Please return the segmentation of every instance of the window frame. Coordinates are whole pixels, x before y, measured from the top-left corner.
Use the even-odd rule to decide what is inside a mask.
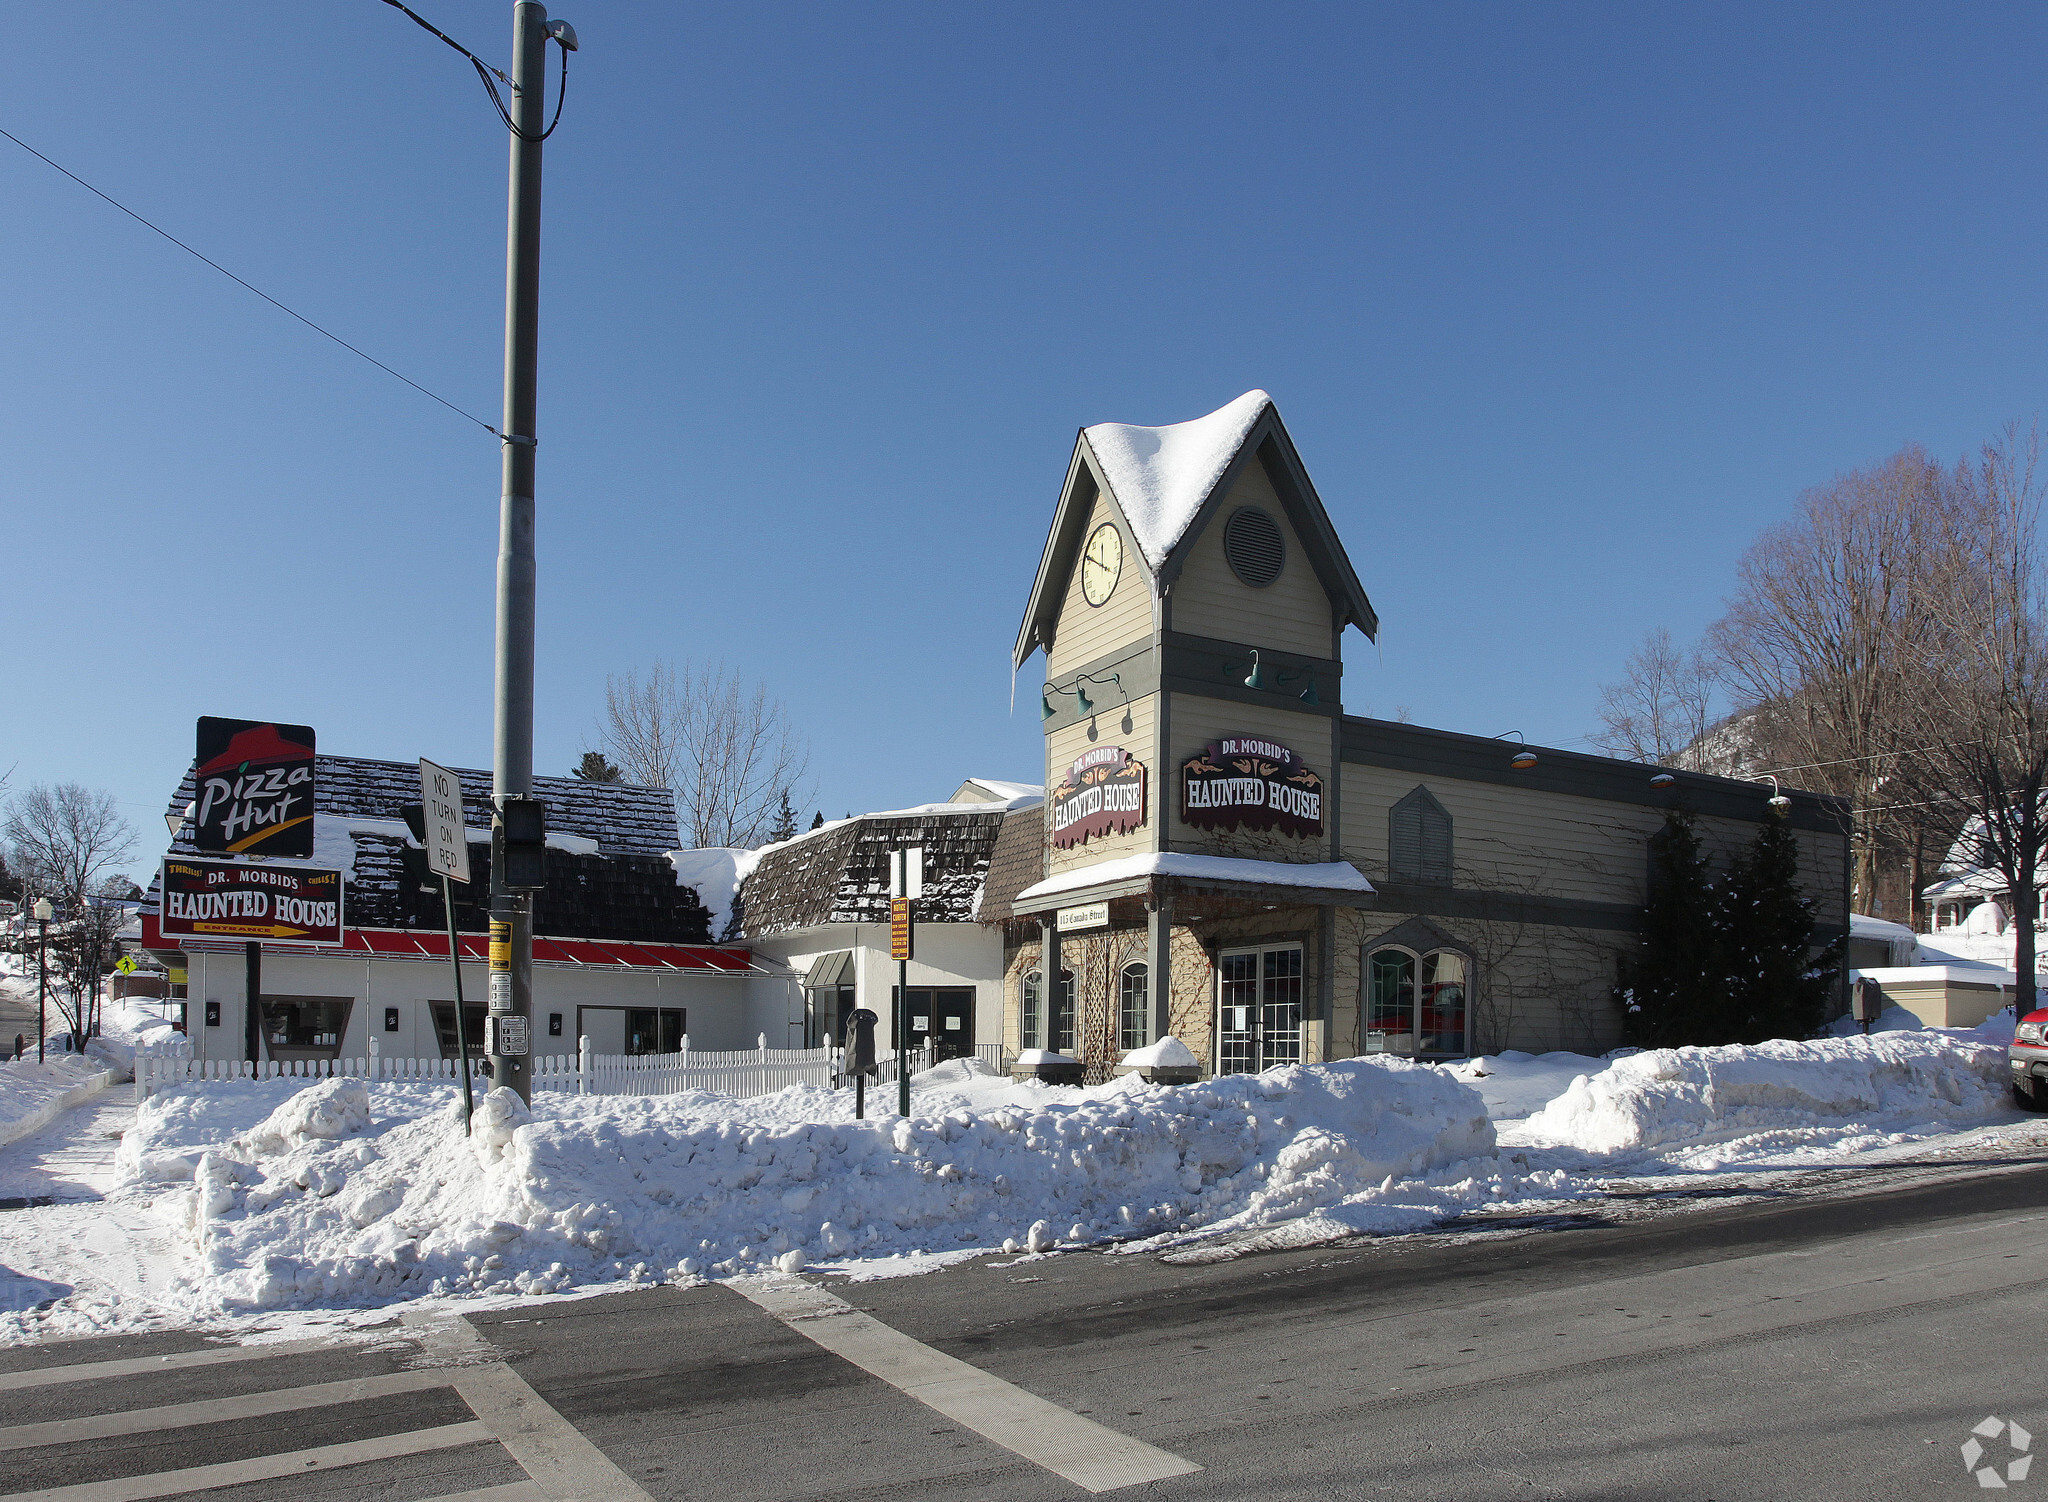
[[[1398,938],[1373,941],[1365,946],[1362,969],[1361,1050],[1366,1053],[1385,1052],[1405,1057],[1439,1059],[1469,1057],[1477,970],[1475,958],[1469,950],[1455,943],[1435,941],[1422,944]],[[1457,1048],[1452,1050],[1422,1048],[1424,1005],[1424,977],[1426,961],[1440,954],[1457,960],[1464,971]],[[1388,953],[1400,954],[1410,961],[1411,987],[1409,1025],[1404,1034],[1372,1026],[1377,1011],[1373,994],[1375,958]],[[1406,1037],[1410,1040],[1406,1049],[1369,1048],[1369,1038],[1376,1033],[1382,1036]]]
[[[1141,959],[1126,962],[1118,971],[1118,1037],[1120,1054],[1144,1047],[1151,1041],[1151,994],[1149,961]],[[1133,979],[1137,984],[1137,1014],[1136,1041],[1132,1041]]]

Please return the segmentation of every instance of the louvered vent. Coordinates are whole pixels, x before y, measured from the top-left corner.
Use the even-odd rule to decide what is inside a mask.
[[[1253,507],[1242,507],[1231,516],[1226,526],[1224,544],[1227,560],[1238,578],[1250,587],[1263,588],[1273,583],[1281,572],[1284,561],[1284,541],[1279,526],[1266,512]]]
[[[1397,803],[1389,813],[1389,874],[1393,879],[1448,886],[1453,880],[1452,821],[1447,811],[1425,788],[1417,787]]]

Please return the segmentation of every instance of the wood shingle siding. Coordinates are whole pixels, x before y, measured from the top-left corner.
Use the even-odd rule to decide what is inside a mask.
[[[1013,811],[1005,819],[992,852],[978,914],[979,920],[985,923],[1007,922],[1013,917],[1015,898],[1020,892],[1046,878],[1045,809],[1042,805]]]
[[[927,922],[973,922],[992,855],[1007,815],[1001,808],[983,812],[961,811],[881,817],[867,815],[765,851],[739,891],[745,934],[763,936],[835,922],[882,923],[888,920],[890,853],[912,845],[924,848],[924,897],[918,905],[918,918]]]

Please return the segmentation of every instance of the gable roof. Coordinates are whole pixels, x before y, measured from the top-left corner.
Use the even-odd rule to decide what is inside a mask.
[[[1081,430],[1013,653],[1013,666],[1019,666],[1045,642],[1062,603],[1065,583],[1097,496],[1105,493],[1130,530],[1156,598],[1178,578],[1190,541],[1205,529],[1246,463],[1262,463],[1323,587],[1336,604],[1340,618],[1376,638],[1378,619],[1268,393],[1254,389],[1202,418],[1156,427],[1117,423],[1096,424]]]

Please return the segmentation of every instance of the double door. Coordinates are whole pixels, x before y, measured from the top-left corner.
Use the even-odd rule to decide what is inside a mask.
[[[1302,1055],[1303,992],[1303,950],[1299,944],[1223,952],[1218,963],[1217,1073],[1256,1073],[1280,1065],[1298,1063]]]
[[[908,992],[907,1027],[909,1048],[921,1049],[928,1040],[936,1040],[938,1061],[974,1054],[974,988],[970,987],[911,987]],[[896,993],[892,987],[892,1004]]]

